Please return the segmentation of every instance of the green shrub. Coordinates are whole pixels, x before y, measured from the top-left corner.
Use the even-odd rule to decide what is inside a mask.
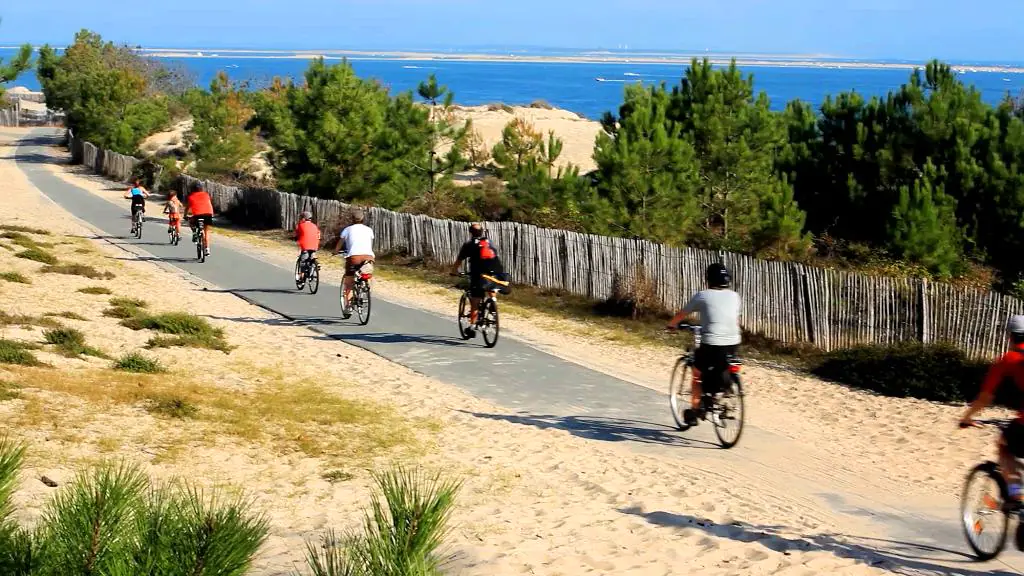
[[[21,386],[10,382],[0,381],[0,401],[6,401],[21,398],[21,391],[20,393]]]
[[[214,327],[205,319],[188,313],[175,312],[152,315],[143,313],[139,308],[124,307],[117,309],[126,314],[132,314],[121,321],[123,326],[136,330],[151,329],[174,337],[156,336],[147,343],[147,348],[186,347],[204,348],[228,352],[233,348],[224,340],[224,333],[222,329]]]
[[[62,312],[53,312],[45,314],[45,316],[52,317],[59,317],[73,320],[84,321],[88,321],[88,319],[80,314],[72,311],[66,311]]]
[[[838,350],[826,354],[811,371],[817,376],[855,387],[874,391],[887,396],[920,398],[928,400],[957,402],[974,399],[987,370],[988,363],[969,359],[960,349],[948,344],[937,344],[903,343],[889,346],[881,345],[870,345]],[[999,401],[1005,401],[1005,396],[1001,395]]]
[[[145,312],[141,310],[149,305],[145,301],[138,299],[119,297],[115,297],[110,300],[111,308],[106,309],[103,313],[104,316],[122,319],[131,319],[141,315]]]
[[[371,499],[370,508],[363,520],[363,530],[361,534],[340,538],[328,530],[319,543],[307,542],[307,566],[312,576],[432,576],[441,574],[441,568],[450,558],[443,553],[443,545],[449,529],[448,524],[460,483],[444,480],[438,475],[427,475],[419,471],[398,468],[374,476],[378,489]]]
[[[0,326],[7,325],[36,326],[52,328],[57,328],[61,326],[60,323],[52,318],[44,317],[39,317],[22,314],[11,314],[4,311],[0,311]]]
[[[77,329],[64,327],[48,330],[44,332],[44,338],[47,343],[54,345],[61,354],[68,357],[77,357],[81,355],[88,355],[103,358],[108,357],[105,353],[90,346],[85,343],[85,335]]]
[[[150,349],[160,348],[183,347],[198,348],[215,350],[228,353],[235,348],[230,345],[221,337],[207,334],[201,335],[192,335],[168,337],[162,336],[156,336],[152,338],[147,342],[146,347]]]
[[[61,265],[53,265],[45,266],[41,271],[45,273],[53,273],[82,276],[91,279],[113,279],[115,275],[107,271],[100,271],[89,265],[77,264],[65,264]]]
[[[15,283],[30,284],[31,282],[27,277],[22,274],[18,272],[12,271],[0,273],[0,279],[5,281]]]
[[[108,295],[112,293],[111,289],[101,286],[91,286],[78,289],[77,291],[81,293],[93,295]]]
[[[32,346],[28,344],[8,339],[0,339],[0,363],[5,364],[11,364],[27,366],[38,366],[42,364],[31,351]]]
[[[113,366],[115,370],[138,373],[145,373],[154,374],[167,372],[166,370],[158,360],[151,359],[137,352],[131,352],[116,360]]]
[[[39,575],[108,574],[218,574],[226,576],[243,576],[250,568],[254,557],[268,534],[269,526],[264,516],[253,511],[250,502],[237,498],[221,498],[215,493],[208,497],[198,490],[177,483],[156,488],[136,466],[129,464],[104,464],[79,474],[46,504],[37,528],[31,531],[18,527],[13,518],[14,506],[12,497],[25,456],[25,448],[4,438],[0,442],[0,566],[3,574]]]
[[[41,248],[34,247],[21,251],[16,254],[17,257],[34,261],[49,265],[48,267],[52,267],[52,265],[56,265],[58,261],[55,256]]]

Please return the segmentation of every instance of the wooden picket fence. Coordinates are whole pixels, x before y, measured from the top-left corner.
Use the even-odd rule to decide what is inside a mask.
[[[558,290],[600,301],[631,290],[639,278],[657,287],[658,299],[667,310],[679,309],[694,292],[702,289],[705,266],[720,260],[732,271],[736,290],[743,296],[742,323],[747,330],[787,343],[810,343],[827,351],[867,343],[892,344],[902,342],[950,342],[974,357],[992,357],[1005,351],[1004,325],[1011,314],[1024,314],[1024,301],[997,293],[916,279],[875,276],[786,262],[760,260],[744,255],[662,245],[646,241],[576,233],[511,222],[484,223],[514,283]],[[302,210],[310,210],[327,239],[333,239],[351,207],[341,202],[296,195],[265,188],[234,187],[202,180],[218,214],[248,225],[269,228],[294,229]],[[377,253],[401,253],[439,263],[452,263],[461,244],[469,238],[468,223],[373,208],[367,208],[367,222],[374,230]],[[90,166],[94,171],[122,181],[127,180],[138,161],[71,138],[72,161]],[[184,175],[173,184],[184,195],[197,179]]]

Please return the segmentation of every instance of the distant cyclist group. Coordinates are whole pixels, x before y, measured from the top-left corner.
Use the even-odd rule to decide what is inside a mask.
[[[210,254],[210,235],[213,224],[214,211],[211,197],[199,182],[192,185],[184,205],[179,199],[175,190],[169,192],[163,211],[168,217],[168,233],[171,244],[177,244],[180,237],[182,214],[186,218],[193,233],[192,240],[197,247],[197,258],[203,262]],[[131,234],[138,238],[142,238],[142,230],[145,219],[146,200],[151,195],[137,178],[123,197],[131,200],[131,217],[132,223]]]

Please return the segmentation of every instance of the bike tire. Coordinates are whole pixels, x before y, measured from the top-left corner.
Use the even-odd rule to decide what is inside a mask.
[[[670,376],[669,395],[669,401],[670,409],[678,430],[685,431],[690,428],[683,417],[683,411],[691,407],[692,377],[692,368],[686,356],[678,359]]]
[[[500,327],[498,310],[496,300],[488,298],[483,305],[482,316],[483,314],[481,331],[486,348],[491,348],[495,347],[498,341],[500,333]]]
[[[356,297],[357,303],[357,313],[360,325],[366,326],[370,319],[372,304],[371,293],[370,286],[364,282],[357,289]]]
[[[204,263],[206,258],[205,253],[204,247],[205,243],[205,231],[201,227],[196,241],[197,255],[197,259],[199,263]]]
[[[467,330],[470,326],[469,321],[470,299],[468,293],[463,293],[459,301],[458,316],[457,320],[460,338],[463,340],[469,340],[470,336],[467,335]]]
[[[317,293],[319,286],[319,272],[315,264],[311,263],[308,266],[309,270],[307,275],[308,277],[306,283],[310,293],[315,294]]]
[[[295,267],[295,276],[298,278],[303,278],[303,280],[295,280],[296,289],[301,291],[304,287],[305,284],[304,277],[301,265],[301,261],[297,259]]]
[[[730,389],[720,398],[716,399],[713,409],[713,413],[717,418],[713,425],[716,436],[724,449],[732,448],[738,443],[744,430],[745,410],[745,398],[742,384],[738,375],[732,373]],[[725,432],[726,426],[722,423],[733,420],[737,422],[735,437],[726,437]],[[731,415],[725,399],[730,398],[738,408],[738,416]]]
[[[144,217],[140,216],[139,221],[137,228],[137,236],[136,234],[137,239],[141,239],[143,234],[143,225]]]
[[[961,496],[961,525],[966,539],[975,556],[978,561],[988,561],[999,555],[1005,547],[1009,530],[1009,514],[1004,510],[1002,505],[1009,497],[1008,488],[995,462],[986,462],[976,466],[968,473]],[[1000,492],[1000,499],[995,506],[989,506],[990,512],[997,517],[995,540],[990,547],[983,548],[976,540],[976,532],[980,532],[978,525],[979,520],[975,518],[971,506],[970,492],[973,482],[986,479],[995,482]]]

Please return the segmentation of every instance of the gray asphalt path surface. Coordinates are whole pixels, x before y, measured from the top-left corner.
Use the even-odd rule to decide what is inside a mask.
[[[722,451],[708,425],[683,433],[675,431],[665,395],[564,360],[504,335],[495,349],[485,349],[481,339],[462,341],[457,334],[454,300],[450,318],[376,299],[368,326],[340,318],[338,284],[322,281],[317,295],[295,290],[293,271],[213,240],[211,256],[205,263],[198,263],[186,229],[179,247],[168,245],[165,219],[147,219],[142,240],[130,238],[128,204],[120,207],[64,180],[52,172],[54,138],[51,131],[38,130],[23,138],[16,157],[19,167],[43,194],[99,232],[100,236],[133,252],[137,258],[170,264],[223,291],[232,293],[281,316],[284,322],[305,325],[323,336],[367,349],[383,357],[512,410],[517,414],[478,414],[474,416],[541,428],[559,428],[593,441],[624,442],[639,451],[668,453],[679,458],[680,465],[711,471],[728,470],[732,478],[747,475],[761,484],[767,479],[781,495],[799,491],[836,512],[874,527],[870,535],[845,534],[811,540],[808,545],[840,555],[869,555],[886,568],[905,574],[1019,574],[1024,566],[1024,556],[1013,550],[984,566],[970,561],[958,521],[958,504],[953,501],[936,510],[910,510],[887,494],[870,491],[870,478],[847,478],[825,466],[807,469],[806,460],[789,459],[785,454],[800,454],[802,447],[748,423],[738,447]],[[682,510],[650,515],[650,522],[663,522]]]

